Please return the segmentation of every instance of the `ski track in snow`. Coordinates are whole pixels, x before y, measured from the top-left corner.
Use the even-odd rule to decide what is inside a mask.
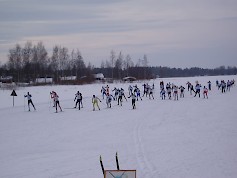
[[[145,127],[146,126],[144,121],[142,120],[144,119],[139,118],[139,122],[138,120],[134,128],[134,140],[135,144],[136,154],[137,161],[139,165],[141,170],[143,170],[141,177],[148,178],[153,177],[156,172],[156,168],[155,167],[146,155],[146,151],[144,147],[144,144],[142,140],[142,135],[143,127]]]
[[[153,177],[157,177],[159,174],[158,168],[157,167],[148,156],[149,155],[146,149],[147,144],[146,146],[144,143],[144,136],[146,135],[145,131],[148,129],[148,125],[152,122],[152,119],[158,119],[160,120],[156,127],[160,127],[165,120],[165,117],[161,118],[157,118],[157,115],[156,115],[151,112],[147,111],[148,112],[139,113],[140,115],[140,117],[138,118],[134,127],[133,135],[134,139],[136,156],[137,162],[140,168],[141,171],[142,169],[141,177],[148,178]],[[147,100],[144,97],[143,102],[151,102],[155,103],[152,105],[154,106],[157,104],[155,100]]]

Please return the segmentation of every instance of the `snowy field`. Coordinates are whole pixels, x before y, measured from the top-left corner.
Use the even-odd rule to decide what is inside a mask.
[[[137,102],[137,109],[133,110],[131,104],[131,99],[124,101],[122,107],[113,102],[111,109],[106,107],[105,100],[100,103],[101,111],[92,111],[91,96],[95,94],[101,98],[100,91],[102,84],[98,84],[78,86],[48,86],[21,88],[16,89],[15,107],[12,106],[11,90],[0,90],[0,178],[103,178],[99,160],[101,154],[105,169],[116,169],[115,155],[118,151],[120,169],[137,169],[137,178],[237,178],[237,86],[232,87],[231,91],[223,94],[215,86],[215,80],[237,80],[237,76],[216,76],[214,77],[172,78],[162,79],[165,83],[169,82],[186,87],[185,96],[177,101],[171,100],[161,100],[159,93],[159,85],[160,79],[148,81],[149,85],[155,83],[155,100],[144,97],[142,101]],[[209,93],[209,99],[205,99],[191,96],[187,90],[186,82],[190,81],[193,85],[197,81],[206,87],[209,79],[212,83],[212,89]],[[49,94],[53,90],[57,92],[64,112],[55,113]],[[32,99],[36,107],[37,111],[28,112],[24,96],[28,91],[33,95]],[[74,96],[78,90],[83,94],[83,109],[68,109],[74,107]],[[129,84],[109,84],[111,90],[115,87],[123,87],[127,96]],[[142,92],[142,81],[138,85]]]

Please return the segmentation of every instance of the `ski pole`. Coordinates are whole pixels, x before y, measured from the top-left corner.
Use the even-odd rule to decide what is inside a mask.
[[[105,172],[104,169],[103,162],[102,161],[102,157],[100,155],[100,162],[102,170],[103,176]]]
[[[49,95],[49,112],[51,108],[51,92]]]
[[[24,113],[25,111],[25,95],[23,96],[24,98]]]
[[[118,155],[116,151],[116,160],[117,170],[120,170],[119,165],[118,159]]]

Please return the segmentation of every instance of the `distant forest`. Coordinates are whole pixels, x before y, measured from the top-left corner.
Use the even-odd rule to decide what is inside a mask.
[[[40,42],[34,45],[30,42],[26,42],[23,46],[17,44],[9,50],[7,63],[0,66],[0,77],[12,76],[14,82],[34,82],[36,78],[45,77],[52,77],[55,83],[60,83],[60,77],[75,76],[78,82],[83,79],[91,83],[94,79],[93,74],[101,73],[104,74],[105,78],[109,78],[113,80],[120,80],[125,77],[130,76],[139,79],[153,79],[158,77],[162,78],[167,77],[180,77],[203,76],[226,75],[237,75],[237,67],[229,67],[223,66],[213,69],[206,69],[195,67],[182,69],[158,66],[160,67],[149,66],[149,60],[145,54],[141,59],[136,59],[135,63],[129,54],[124,55],[121,51],[117,54],[112,49],[108,60],[101,61],[101,67],[95,67],[89,62],[86,64],[83,57],[78,49],[70,51],[66,47],[62,47],[58,45],[54,46],[50,57],[42,42]]]

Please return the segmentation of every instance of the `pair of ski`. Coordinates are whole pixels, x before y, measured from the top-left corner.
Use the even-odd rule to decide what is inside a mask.
[[[103,164],[102,158],[100,155],[100,163],[103,175],[105,174],[105,172]],[[117,170],[120,170],[119,166],[118,155],[116,151],[116,157],[115,155],[116,160]],[[111,173],[110,174],[114,177]]]

